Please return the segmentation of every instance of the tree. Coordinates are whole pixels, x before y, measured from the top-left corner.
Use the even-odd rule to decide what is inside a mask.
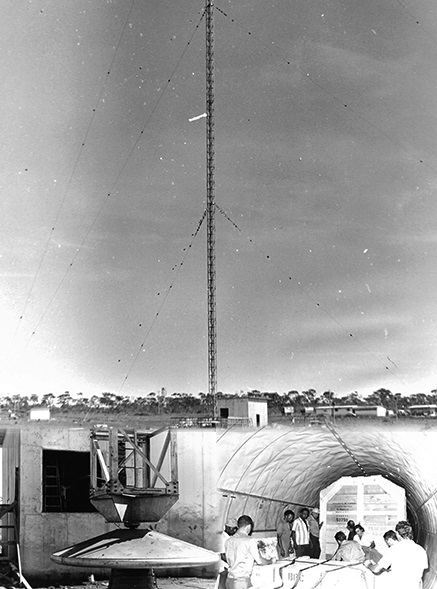
[[[103,392],[100,401],[100,405],[108,409],[108,410],[112,410],[115,408],[116,402],[116,398],[115,394],[107,392]]]
[[[411,404],[420,404],[418,405],[428,404],[429,399],[428,396],[422,393],[417,393],[419,394],[415,394],[410,397],[411,401]]]
[[[287,394],[288,405],[289,404],[291,404],[294,408],[296,405],[296,400],[299,395],[299,392],[296,390],[290,390]]]
[[[326,404],[332,405],[334,403],[335,393],[330,390],[326,391],[325,391],[322,396],[325,401],[325,405]]]
[[[70,391],[65,391],[64,393],[58,396],[57,400],[62,410],[63,409],[64,409],[71,406],[72,402],[72,398],[70,393],[68,392]]]
[[[213,395],[209,393],[206,394],[202,392],[200,394],[199,392],[200,408],[202,413],[213,414],[214,406],[214,400]],[[220,395],[222,396],[221,392]]]
[[[54,405],[55,399],[55,395],[51,394],[53,393],[49,393],[42,396],[42,404],[45,405],[50,408]]]
[[[100,397],[97,395],[93,395],[89,400],[89,407],[95,409],[99,408],[100,406]]]
[[[6,396],[1,398],[1,407],[4,408],[11,408],[13,404],[12,398],[10,396]]]
[[[75,410],[86,412],[90,409],[90,400],[87,398],[82,396],[82,393],[80,393],[80,397],[76,400],[75,405],[74,403]]]
[[[37,405],[39,403],[39,399],[38,395],[34,393],[30,396],[29,401],[31,405]]]
[[[374,392],[366,398],[368,405],[379,405],[389,409],[394,407],[394,400],[393,395],[390,390],[382,388]]]
[[[389,409],[393,407],[394,405],[394,397],[391,391],[387,389],[382,388],[377,391],[377,393],[379,393],[381,399],[381,403],[385,408]]]
[[[306,391],[301,392],[304,399],[304,404],[307,406],[312,406],[314,402],[314,400],[317,394],[315,389],[310,388]]]
[[[332,409],[331,412],[331,416],[333,420],[335,416],[334,410],[335,402],[335,393],[330,390],[323,392],[323,398],[324,398],[327,405],[331,405]]]
[[[278,414],[282,414],[283,412],[284,401],[284,397],[275,392],[273,393],[266,393],[269,411],[273,414],[273,413]]]

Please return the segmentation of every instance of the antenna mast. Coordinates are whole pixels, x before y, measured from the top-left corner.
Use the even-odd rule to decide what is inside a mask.
[[[213,412],[214,420],[218,417],[216,393],[217,377],[217,360],[216,356],[217,346],[216,321],[216,289],[215,248],[215,212],[214,149],[214,55],[213,0],[205,0],[206,44],[206,141],[207,163],[206,178],[207,200],[207,285],[208,319],[208,393],[213,397]]]

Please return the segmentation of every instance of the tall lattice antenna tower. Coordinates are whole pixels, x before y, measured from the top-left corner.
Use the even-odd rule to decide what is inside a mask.
[[[216,393],[217,379],[217,352],[216,313],[216,296],[215,219],[215,187],[214,172],[215,168],[214,157],[214,36],[214,27],[213,16],[214,6],[212,0],[205,0],[206,44],[206,146],[207,163],[206,178],[207,202],[207,276],[208,322],[208,392],[213,398],[213,409],[214,419],[218,417]]]

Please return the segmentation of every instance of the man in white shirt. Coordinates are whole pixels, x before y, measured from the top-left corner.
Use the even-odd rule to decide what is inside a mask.
[[[375,563],[379,561],[382,555],[375,547],[375,543],[372,537],[366,532],[362,525],[358,524],[355,527],[356,536],[352,539],[360,544],[366,556],[366,559],[369,559],[375,562]]]
[[[292,531],[292,539],[296,554],[296,557],[310,556],[310,539],[307,521],[309,514],[309,508],[302,508],[299,513],[299,517],[293,522]]]
[[[246,515],[241,515],[237,521],[238,529],[236,533],[225,541],[225,549],[226,559],[229,566],[226,584],[226,589],[246,589],[251,587],[251,575],[255,563],[260,564],[266,564],[271,561],[266,561],[260,556],[257,544],[257,540],[251,537],[254,525],[252,519]]]
[[[228,518],[225,523],[224,529],[221,534],[220,551],[223,559],[225,560],[225,550],[224,548],[226,540],[231,536],[235,534],[238,528],[237,522],[237,518]]]
[[[388,531],[384,533],[383,538],[388,548],[392,548],[393,544],[398,542],[399,540],[396,532],[392,530],[388,530]]]
[[[226,540],[230,537],[235,534],[238,528],[236,518],[230,518],[226,521],[220,540],[220,555],[221,557],[219,571],[219,575],[216,589],[225,589],[226,585],[226,581],[228,573],[228,565],[226,559],[225,550],[225,546]]]
[[[390,568],[390,580],[391,586],[397,589],[421,589],[424,570],[428,568],[428,560],[426,552],[420,545],[416,544],[413,540],[412,525],[407,521],[401,521],[396,526],[396,531],[399,541],[393,543],[387,552],[379,561],[376,565],[367,559],[364,564],[373,572],[377,574],[383,570]]]
[[[353,540],[359,543],[363,547],[372,549],[375,548],[375,543],[371,536],[367,533],[362,525],[358,524],[355,527],[355,535],[353,538]]]

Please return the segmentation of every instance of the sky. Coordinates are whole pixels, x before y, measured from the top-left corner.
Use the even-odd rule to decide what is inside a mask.
[[[217,390],[221,392],[330,390],[341,396],[356,391],[364,397],[382,387],[407,396],[437,389],[436,359],[437,279],[436,189],[437,185],[437,9],[434,0],[293,0],[217,0],[214,11],[214,91],[216,238]],[[205,37],[204,0],[5,0],[0,7],[2,136],[0,159],[1,212],[0,253],[0,396],[69,393],[87,396],[106,392],[133,397],[159,391],[195,394],[208,391],[206,223],[202,220],[206,205]]]

